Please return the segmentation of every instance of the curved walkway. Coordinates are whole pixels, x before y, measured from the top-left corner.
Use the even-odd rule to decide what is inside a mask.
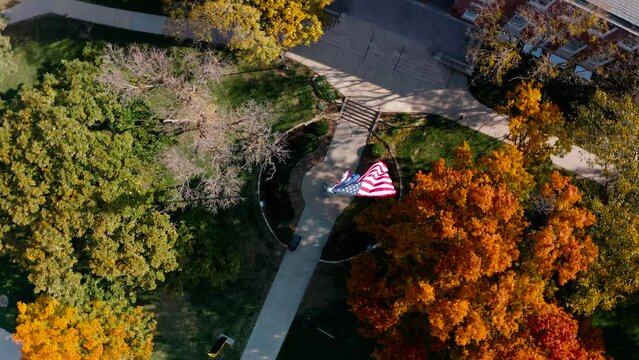
[[[355,171],[368,137],[368,132],[353,132],[347,121],[340,121],[323,162],[317,165],[307,172],[303,180],[302,189],[305,202],[305,206],[295,231],[303,238],[295,252],[287,252],[278,270],[242,356],[243,359],[276,359],[300,304],[307,286],[314,272],[323,248],[337,217],[350,202],[351,198],[341,197],[327,197],[322,192],[322,183],[332,183],[346,170]]]
[[[439,22],[435,32],[420,43],[365,20],[349,15],[325,33],[324,37],[316,44],[291,50],[287,56],[306,65],[322,75],[344,95],[369,107],[389,112],[425,112],[439,114],[490,136],[502,139],[508,132],[508,120],[474,99],[467,89],[464,77],[453,73],[433,60],[433,52],[438,49],[428,42],[435,40],[445,44],[447,34],[459,31],[447,31],[447,21]],[[311,169],[303,180],[303,193],[306,205],[296,230],[303,238],[297,250],[286,254],[271,287],[244,352],[243,359],[275,360],[320,257],[322,248],[337,217],[348,204],[349,198],[323,197],[320,192],[322,182],[331,182],[345,170],[355,170],[368,134],[353,134],[349,125],[342,120],[338,125],[324,162]],[[23,0],[21,4],[5,11],[10,24],[49,13],[119,28],[157,34],[166,34],[171,21],[165,17],[109,8],[73,0]],[[561,158],[552,158],[555,164],[584,177],[599,181],[604,180],[601,168],[591,166],[596,157],[573,145],[572,152]],[[413,17],[413,21],[436,21],[431,16],[443,16],[432,12]],[[407,0],[399,4],[409,12],[417,11],[418,4]],[[459,29],[459,20],[449,19],[451,27]]]

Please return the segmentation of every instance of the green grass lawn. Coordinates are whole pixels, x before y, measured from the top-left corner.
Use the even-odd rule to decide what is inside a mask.
[[[230,106],[237,106],[250,99],[260,102],[268,101],[275,105],[281,114],[280,118],[274,128],[278,131],[284,131],[301,122],[309,120],[318,112],[317,107],[319,100],[314,93],[311,82],[313,71],[303,66],[296,63],[290,65],[286,71],[278,68],[259,71],[253,68],[239,68],[237,74],[224,77],[220,83],[215,86],[214,91],[220,103]]]
[[[349,270],[349,264],[332,265],[320,263],[317,268],[306,291],[305,295],[294,321],[289,331],[278,357],[279,360],[323,360],[328,359],[335,360],[370,359],[375,342],[362,336],[358,331],[359,327],[358,321],[349,310],[346,302],[347,294],[345,283]],[[321,332],[318,328],[332,335],[334,339]]]
[[[55,15],[46,15],[9,26],[5,31],[6,35],[10,36],[14,51],[17,68],[15,73],[0,76],[0,97],[5,98],[10,97],[20,85],[33,85],[42,74],[55,68],[60,61],[72,59],[80,57],[85,46],[90,42],[99,47],[106,42],[125,44],[133,42],[151,43],[155,46],[165,47],[173,44],[163,37],[151,34],[139,33],[97,25],[70,19]]]
[[[243,193],[248,198],[244,203],[216,215],[213,220],[215,228],[214,236],[222,238],[236,247],[241,261],[239,277],[221,288],[211,288],[206,286],[181,288],[179,273],[170,275],[166,285],[160,289],[142,297],[143,301],[148,304],[147,309],[155,313],[158,325],[155,340],[153,359],[208,359],[206,354],[221,331],[236,340],[235,345],[225,347],[218,359],[239,359],[246,343],[281,259],[284,250],[267,231],[261,220],[254,192],[256,179],[252,180]]]
[[[441,158],[448,162],[454,158],[453,150],[467,141],[477,157],[487,153],[500,144],[498,140],[439,116],[429,114],[420,125],[413,127],[408,125],[395,131],[388,131],[381,135],[384,140],[394,145],[396,152],[396,159],[401,169],[403,186],[407,186],[419,170],[428,171],[431,167],[433,162]]]

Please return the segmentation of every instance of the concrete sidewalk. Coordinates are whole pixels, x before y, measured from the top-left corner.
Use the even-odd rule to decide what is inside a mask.
[[[163,35],[167,34],[166,27],[169,20],[167,17],[124,10],[107,7],[75,0],[22,0],[19,4],[4,11],[3,14],[9,18],[9,24],[15,23],[46,14],[53,14],[94,23],[107,26],[141,32]]]
[[[337,217],[350,202],[350,197],[327,197],[322,192],[323,183],[335,183],[345,170],[355,171],[368,136],[367,132],[353,132],[347,121],[341,120],[338,125],[324,161],[314,167],[305,175],[302,186],[305,206],[295,232],[303,238],[295,252],[287,252],[280,266],[244,351],[242,359],[261,360],[276,359],[301,302],[307,286],[314,272],[323,248]]]

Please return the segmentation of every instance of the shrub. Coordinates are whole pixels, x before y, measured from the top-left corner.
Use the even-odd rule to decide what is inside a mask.
[[[327,134],[329,130],[329,124],[328,120],[324,119],[322,119],[313,124],[313,132],[318,136],[322,136]]]
[[[308,154],[311,153],[316,150],[319,145],[320,142],[317,136],[313,134],[305,134],[304,137],[304,150],[305,148],[304,154]]]
[[[400,123],[407,123],[411,120],[411,116],[409,114],[405,113],[400,113],[395,116],[396,121]]]
[[[335,102],[338,98],[338,94],[327,81],[324,76],[319,76],[313,80],[314,87],[319,97],[324,100],[331,103]]]
[[[375,143],[371,145],[370,149],[371,153],[374,157],[379,158],[383,157],[386,153],[386,147],[381,143]]]

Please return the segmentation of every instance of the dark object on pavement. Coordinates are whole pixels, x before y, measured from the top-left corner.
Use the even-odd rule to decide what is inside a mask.
[[[301,236],[297,234],[294,234],[292,239],[288,246],[288,250],[291,251],[295,251],[299,244],[301,240]]]

